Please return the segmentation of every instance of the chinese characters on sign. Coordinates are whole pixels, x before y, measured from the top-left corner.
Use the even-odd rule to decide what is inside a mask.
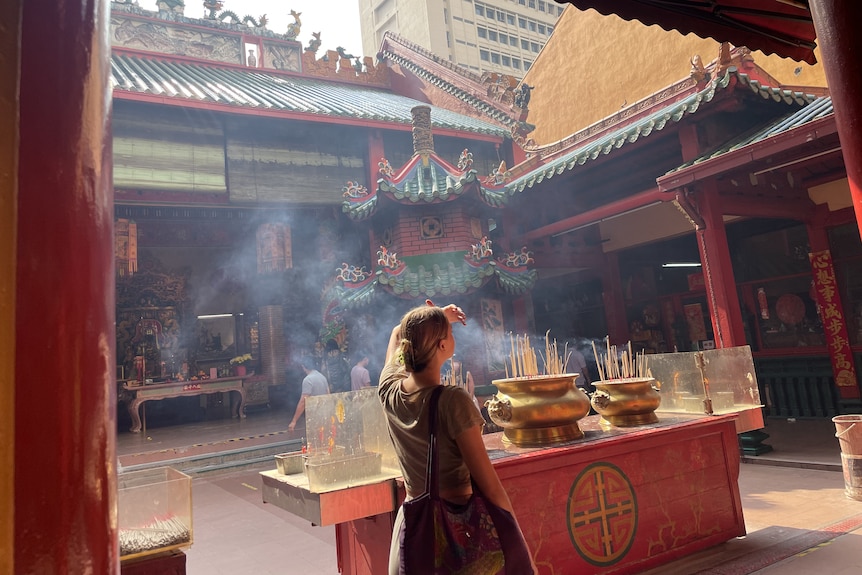
[[[859,389],[856,383],[856,374],[845,320],[838,289],[834,268],[830,251],[824,250],[809,255],[814,276],[815,288],[817,300],[832,364],[836,383],[842,398],[848,398],[859,397]]]

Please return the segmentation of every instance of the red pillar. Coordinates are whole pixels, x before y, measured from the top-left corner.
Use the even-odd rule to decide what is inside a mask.
[[[604,255],[605,261],[602,275],[603,301],[608,335],[612,344],[623,344],[628,338],[628,324],[626,314],[626,309],[619,266],[618,252],[612,252]]]
[[[811,0],[810,5],[817,34],[817,41],[821,49],[822,61],[834,107],[834,111],[858,227],[862,233],[862,97],[862,37],[859,33],[859,24],[862,20],[862,3],[857,0]]]
[[[698,206],[706,228],[696,232],[706,286],[708,303],[713,326],[716,348],[722,348],[746,345],[741,310],[735,282],[720,202],[713,181],[704,183],[705,191],[698,196]]]
[[[111,168],[108,0],[28,0],[22,3],[19,125],[18,222],[16,276],[15,433],[14,483],[16,508],[14,529],[16,573],[88,573],[113,574],[119,571],[116,516],[116,417],[113,252],[113,212]]]

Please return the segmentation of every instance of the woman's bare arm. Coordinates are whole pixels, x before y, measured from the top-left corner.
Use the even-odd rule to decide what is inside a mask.
[[[394,356],[396,355],[400,345],[400,325],[396,325],[392,330],[387,347],[384,365],[388,365]]]
[[[472,477],[484,495],[496,505],[509,511],[513,511],[511,503],[488,456],[481,434],[481,425],[474,425],[460,434],[456,439],[459,449]]]

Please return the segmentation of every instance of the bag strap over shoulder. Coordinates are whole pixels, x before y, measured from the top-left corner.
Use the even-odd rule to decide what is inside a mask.
[[[426,491],[434,501],[439,499],[439,462],[437,444],[438,407],[440,395],[443,393],[443,386],[439,385],[432,391],[429,401],[428,415],[429,417],[429,441],[428,458],[426,468]]]

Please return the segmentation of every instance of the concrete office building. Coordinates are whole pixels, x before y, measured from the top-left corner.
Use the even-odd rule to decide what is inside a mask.
[[[394,32],[441,57],[471,70],[495,72],[521,77],[525,74],[550,36],[564,8],[551,0],[359,0],[364,54],[376,54],[386,31]]]

